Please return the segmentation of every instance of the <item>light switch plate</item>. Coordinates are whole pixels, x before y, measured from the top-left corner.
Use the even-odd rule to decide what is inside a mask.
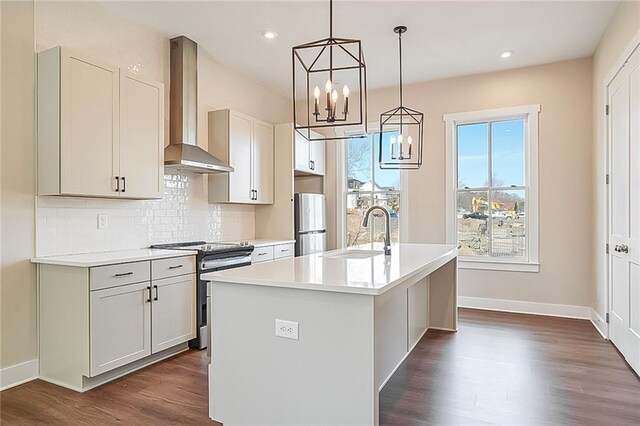
[[[97,217],[97,228],[100,229],[107,229],[108,227],[108,216],[105,214],[98,214]]]
[[[276,328],[275,332],[276,336],[285,338],[289,339],[298,340],[299,336],[298,331],[298,322],[276,319],[275,322],[275,328]]]

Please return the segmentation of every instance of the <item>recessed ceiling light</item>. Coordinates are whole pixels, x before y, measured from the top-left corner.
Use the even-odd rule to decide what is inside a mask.
[[[514,52],[511,50],[507,50],[499,53],[500,57],[504,59],[509,58],[513,55]]]
[[[274,31],[266,30],[262,32],[263,37],[264,37],[267,39],[271,40],[276,38],[278,34]]]

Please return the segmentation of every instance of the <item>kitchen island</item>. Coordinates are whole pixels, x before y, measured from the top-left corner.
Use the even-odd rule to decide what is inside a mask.
[[[385,256],[379,245],[370,245],[288,259],[225,271],[203,274],[202,278],[209,282],[211,298],[211,340],[212,361],[209,367],[209,413],[211,418],[227,425],[312,425],[378,425],[378,394],[387,381],[429,328],[457,331],[457,247],[452,245],[430,244],[398,244],[392,246],[391,256]]]

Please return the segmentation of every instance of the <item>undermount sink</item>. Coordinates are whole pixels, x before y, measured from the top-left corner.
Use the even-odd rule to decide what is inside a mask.
[[[345,250],[337,252],[330,253],[323,255],[323,257],[330,258],[335,258],[358,259],[365,259],[379,255],[384,254],[384,251],[378,250]]]

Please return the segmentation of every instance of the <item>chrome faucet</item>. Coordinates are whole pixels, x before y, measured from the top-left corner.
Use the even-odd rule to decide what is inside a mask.
[[[384,250],[385,256],[391,256],[390,221],[390,215],[387,209],[383,207],[378,205],[374,205],[367,210],[364,215],[362,223],[362,227],[367,227],[369,219],[370,214],[375,210],[379,210],[383,212],[385,217],[385,241]]]

